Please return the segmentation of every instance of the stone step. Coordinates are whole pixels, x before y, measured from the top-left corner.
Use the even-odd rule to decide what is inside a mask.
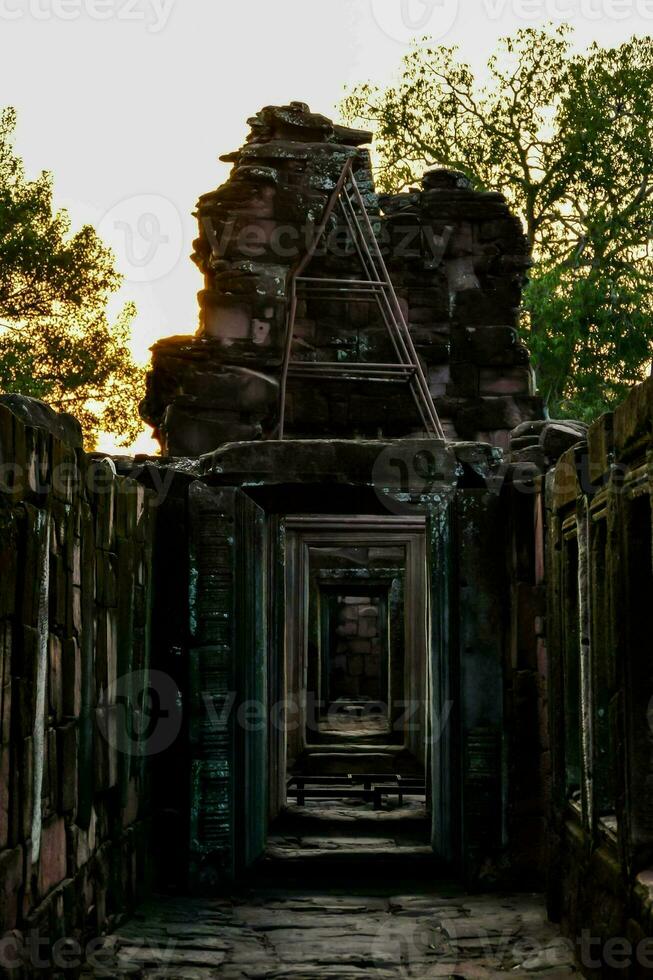
[[[367,879],[396,880],[433,878],[446,868],[429,845],[422,840],[362,835],[355,836],[295,836],[282,835],[269,837],[267,850],[254,869],[254,874],[266,881],[272,880],[289,882],[322,880],[351,881],[363,876]]]
[[[310,749],[303,753],[297,764],[295,776],[303,773],[318,776],[374,773],[383,774],[419,775],[420,771],[416,760],[402,749],[390,746],[369,748],[358,745],[330,747],[322,746],[318,749]]]

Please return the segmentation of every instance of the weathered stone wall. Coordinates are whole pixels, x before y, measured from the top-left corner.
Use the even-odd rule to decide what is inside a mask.
[[[547,630],[552,778],[549,833],[549,905],[574,943],[588,977],[645,977],[653,970],[653,945],[641,941],[653,935],[653,734],[650,709],[653,690],[650,619],[653,578],[651,511],[653,496],[653,378],[632,390],[624,403],[589,427],[587,442],[567,451],[547,479]]]
[[[342,697],[367,698],[378,701],[384,700],[387,690],[387,678],[384,690],[382,655],[384,651],[381,630],[384,624],[380,617],[381,607],[377,596],[349,596],[344,594],[336,598],[337,612],[336,639],[330,662],[330,698]]]
[[[58,415],[42,403],[17,396],[1,396],[0,409],[0,934],[15,928],[27,939],[44,935],[49,945],[62,936],[96,935],[111,915],[132,903],[147,887],[149,816],[147,758],[137,733],[147,707],[144,678],[149,667],[149,632],[154,494],[133,480],[117,476],[112,463],[83,453],[80,426],[71,416]]]
[[[511,790],[506,817],[512,878],[526,885],[541,887],[546,867],[546,821],[550,765],[550,753],[548,719],[547,656],[545,636],[544,529],[542,478],[529,479],[517,468],[512,475],[517,477],[507,489],[507,552],[505,556],[510,590],[508,631],[505,662],[505,727],[510,733],[508,761],[508,779]]]
[[[153,427],[166,454],[193,456],[228,442],[272,437],[278,422],[278,385],[289,303],[288,276],[306,252],[346,161],[350,161],[448,437],[508,446],[510,430],[523,421],[542,418],[542,403],[535,393],[528,351],[517,336],[521,292],[531,258],[522,228],[501,194],[476,192],[462,173],[440,170],[425,174],[422,187],[400,195],[376,195],[368,148],[372,134],[339,126],[298,102],[284,107],[267,107],[250,120],[251,133],[242,149],[221,158],[234,164],[229,180],[198,202],[199,235],[193,256],[204,276],[197,336],[170,337],[155,344],[142,415]],[[295,437],[395,438],[421,434],[421,424],[407,386],[381,381],[311,381],[290,376],[287,395],[287,435]],[[339,301],[324,292],[298,300],[293,360],[377,363],[397,360],[375,302]],[[332,214],[325,239],[304,275],[366,280],[343,217]]]

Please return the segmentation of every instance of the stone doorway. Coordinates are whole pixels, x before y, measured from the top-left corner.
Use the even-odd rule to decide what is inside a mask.
[[[278,860],[286,848],[294,853],[296,840],[307,839],[311,850],[346,848],[362,853],[383,855],[390,844],[393,850],[398,840],[406,855],[417,851],[422,859],[431,852],[429,757],[429,691],[425,519],[390,516],[297,516],[285,518],[285,701],[296,708],[284,732],[278,733],[277,757],[284,762],[271,775],[280,804],[271,828],[271,849]]]

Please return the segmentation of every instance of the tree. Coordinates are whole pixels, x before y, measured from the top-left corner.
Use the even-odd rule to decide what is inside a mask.
[[[653,204],[653,39],[636,37],[612,50],[593,44],[584,55],[572,52],[568,27],[555,30],[524,29],[501,41],[498,52],[488,60],[488,80],[481,84],[451,46],[431,47],[425,38],[404,57],[398,83],[384,90],[369,84],[356,86],[341,106],[347,119],[375,126],[380,186],[394,192],[412,183],[430,166],[448,166],[464,171],[479,189],[500,190],[522,218],[536,261],[525,295],[523,328],[532,351],[540,388],[550,413],[592,419],[621,399],[630,385],[642,378],[650,361],[653,336],[653,300],[651,295]]]
[[[141,427],[137,406],[143,390],[143,371],[134,362],[128,346],[131,322],[136,310],[128,303],[112,323],[105,312],[109,296],[118,289],[122,280],[115,268],[114,257],[89,225],[73,233],[67,212],[53,209],[52,176],[45,172],[32,182],[26,179],[23,163],[14,150],[15,111],[7,109],[0,116],[0,391],[17,392],[44,399],[55,408],[72,412],[81,420],[89,446],[101,430],[118,434],[125,445],[134,439]]]

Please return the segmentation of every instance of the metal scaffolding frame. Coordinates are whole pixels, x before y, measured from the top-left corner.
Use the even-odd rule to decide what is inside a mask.
[[[290,375],[325,379],[378,380],[386,382],[408,383],[426,432],[431,436],[445,440],[445,435],[430,392],[427,379],[420,363],[406,322],[353,171],[352,159],[348,158],[307,251],[289,275],[288,284],[289,301],[284,352],[280,381],[278,438],[284,439],[287,382]],[[307,295],[320,296],[325,299],[349,302],[369,302],[371,298],[375,300],[397,357],[394,363],[304,361],[291,359],[298,299]],[[301,275],[315,254],[320,241],[324,236],[329,219],[336,209],[343,215],[365,279],[322,278]]]

